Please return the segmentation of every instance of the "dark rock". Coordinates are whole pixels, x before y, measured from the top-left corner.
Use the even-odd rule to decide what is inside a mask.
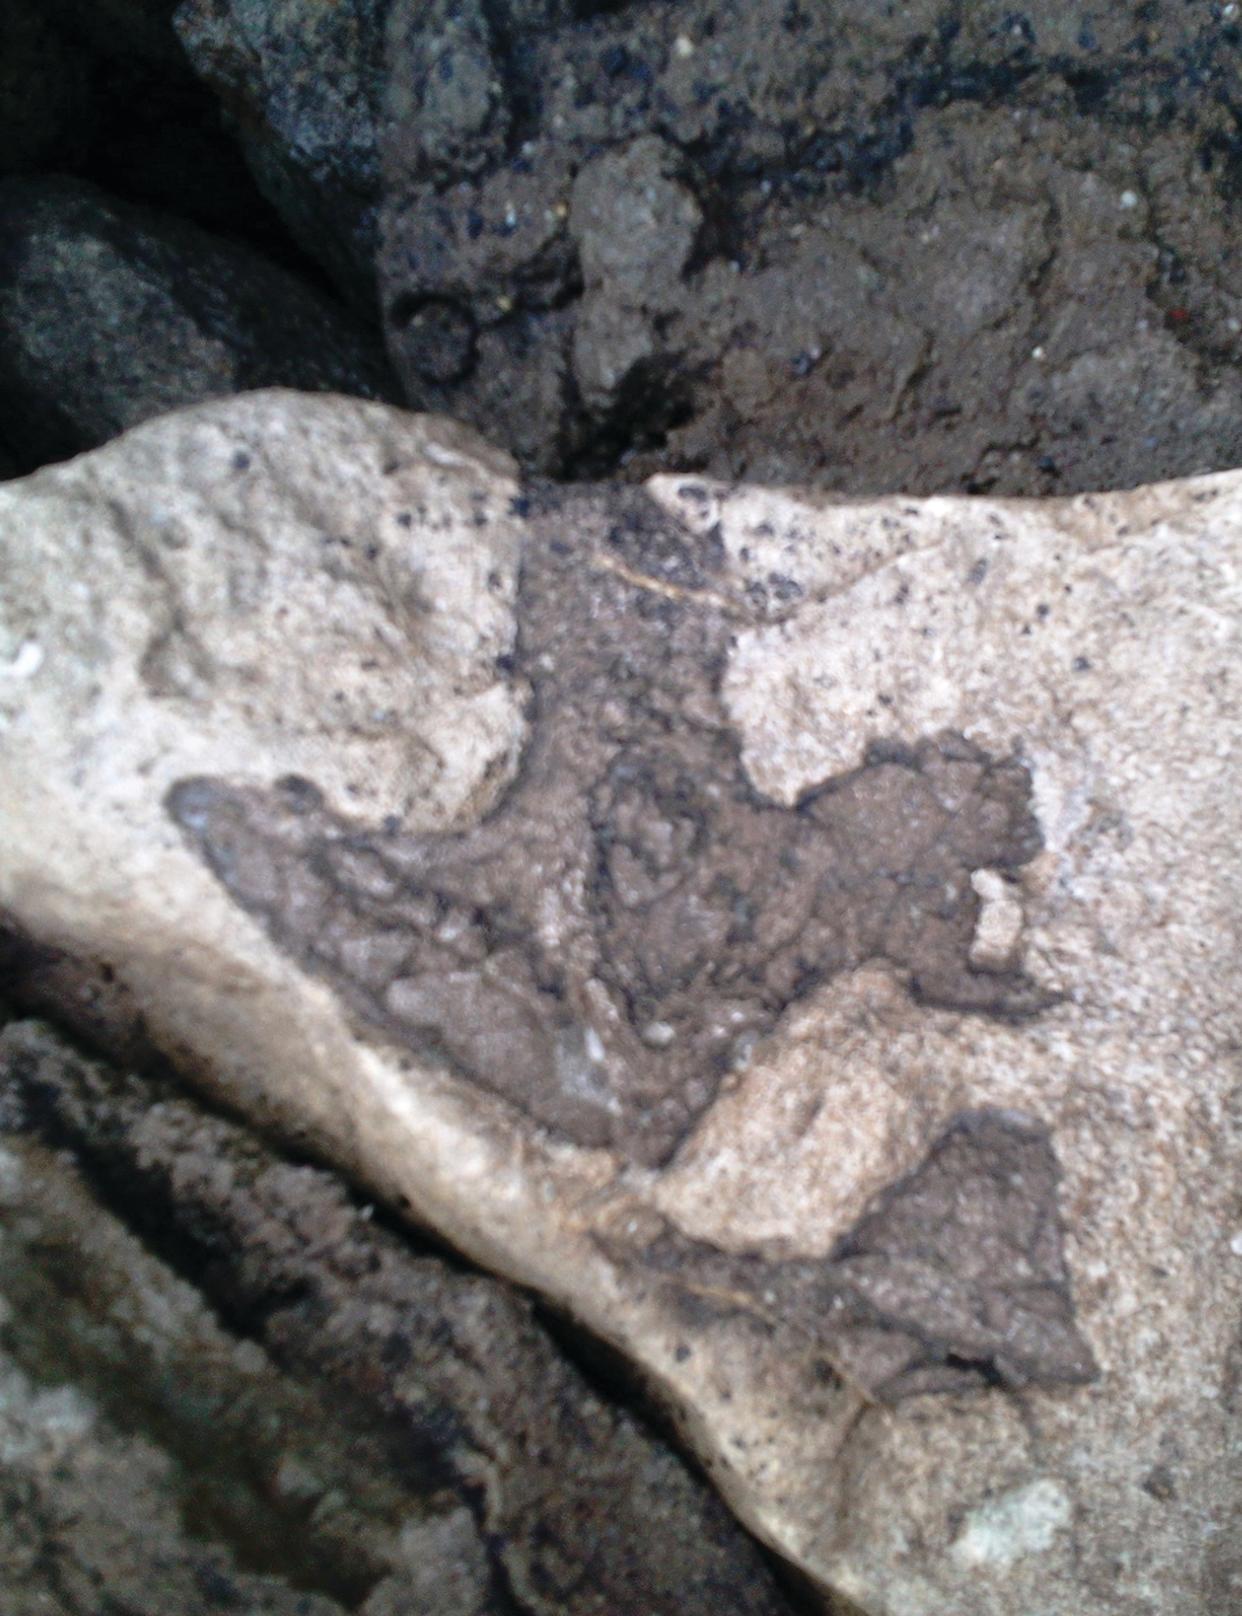
[[[13,1023],[0,1034],[0,1184],[4,1260],[0,1285],[0,1433],[7,1459],[0,1480],[0,1571],[11,1616],[57,1608],[71,1616],[95,1616],[99,1587],[136,1616],[239,1608],[281,1616],[398,1615],[499,1616],[517,1609],[551,1616],[707,1616],[723,1607],[742,1616],[779,1616],[788,1610],[759,1554],[704,1484],[628,1414],[608,1405],[557,1350],[521,1295],[410,1245],[325,1171],[293,1164],[168,1086],[79,1059],[38,1023]]]
[[[382,354],[331,300],[246,247],[174,218],[108,198],[89,184],[61,179],[13,179],[0,183],[0,406],[8,439],[24,470],[89,449],[146,418],[205,398],[273,385],[391,399],[394,390]]]
[[[233,0],[185,0],[175,13],[175,27],[193,68],[215,94],[263,194],[279,212],[291,234],[362,312],[375,313],[376,216],[380,198],[380,173],[376,140],[383,81],[384,20],[391,0],[353,0],[353,4],[316,6],[310,18],[303,0],[276,0],[259,8]]]
[[[173,0],[10,0],[0,16],[0,172],[70,171],[125,199],[166,208],[214,229],[224,228],[285,259],[291,250],[274,213],[258,193],[237,147],[224,131],[216,99],[193,73],[171,24]]]
[[[1242,96],[1235,23],[1158,3],[1086,23],[1073,7],[1038,14],[943,5],[816,8],[691,0],[682,6],[374,0],[318,12],[313,30],[293,0],[264,7],[259,21],[237,0],[183,0],[176,23],[196,71],[216,94],[262,190],[307,253],[369,314],[378,306],[409,404],[466,418],[534,470],[572,478],[686,469],[762,481],[807,481],[848,491],[1073,492],[1235,464],[1242,455],[1242,316],[1229,211],[1242,186],[1242,146],[1230,110]]]
[[[938,5],[811,8],[721,4],[537,7],[517,21],[503,7],[398,4],[391,15],[380,282],[391,350],[412,404],[463,416],[536,469],[570,477],[675,469],[770,481],[810,481],[847,490],[1059,492],[1176,476],[1242,458],[1242,314],[1229,214],[1242,175],[1242,147],[1228,109],[1240,100],[1237,31],[1224,18],[1153,5],[1087,25],[1074,7],[1039,15]],[[401,311],[446,303],[473,322],[470,364],[429,366]]]

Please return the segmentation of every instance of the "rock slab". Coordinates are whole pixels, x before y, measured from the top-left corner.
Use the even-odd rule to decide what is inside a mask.
[[[870,1613],[1186,1613],[1239,1599],[1236,1437],[1242,1367],[1239,1023],[1230,974],[1239,917],[1237,699],[1242,480],[1236,473],[1057,503],[889,499],[863,505],[674,477],[627,489],[522,486],[510,461],[459,427],[359,402],[264,393],[152,421],[101,453],[0,489],[0,846],[10,991],[109,1037],[171,1056],[206,1089],[329,1157],[480,1261],[542,1291],[639,1364],[741,1517],[838,1600]]]

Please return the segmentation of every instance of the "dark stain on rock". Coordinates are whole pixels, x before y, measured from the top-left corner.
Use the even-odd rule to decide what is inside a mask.
[[[404,357],[425,381],[441,385],[464,381],[476,363],[477,328],[473,315],[459,303],[448,297],[401,295],[395,299],[389,312],[389,320]]]
[[[876,744],[862,767],[824,782],[790,809],[762,798],[748,780],[718,689],[736,615],[725,594],[719,535],[691,536],[635,490],[565,494],[532,490],[514,670],[533,690],[531,734],[516,781],[490,816],[461,834],[412,835],[391,823],[367,827],[330,812],[311,782],[283,780],[267,791],[199,777],[171,790],[167,809],[227,889],[303,967],[331,981],[363,1021],[509,1100],[538,1123],[582,1145],[606,1146],[647,1165],[666,1161],[736,1068],[794,1001],[867,960],[887,959],[921,1002],[1011,1018],[1046,1008],[1050,996],[1022,973],[972,971],[968,956],[979,907],[969,877],[980,866],[1013,869],[1041,848],[1026,768],[948,734],[907,746]]]
[[[677,1315],[701,1329],[723,1318],[743,1316],[787,1343],[790,1360],[811,1355],[872,1400],[890,1402],[918,1394],[1087,1383],[1099,1374],[1090,1348],[1078,1330],[1057,1205],[1058,1163],[1046,1126],[1017,1112],[991,1108],[961,1112],[949,1122],[915,1170],[882,1191],[826,1259],[773,1260],[758,1254],[730,1254],[667,1229],[639,1258],[647,1271],[662,1275]]]

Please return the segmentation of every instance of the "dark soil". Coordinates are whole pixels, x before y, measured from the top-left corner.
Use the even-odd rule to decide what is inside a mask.
[[[979,1],[644,0],[350,0],[308,33],[293,0],[242,9],[237,0],[17,0],[0,19],[0,172],[73,171],[120,197],[182,214],[341,294],[358,320],[378,321],[410,404],[473,421],[532,471],[562,479],[637,478],[663,468],[864,493],[962,491],[1039,495],[1132,485],[1242,462],[1242,307],[1238,223],[1242,181],[1242,10],[1228,0],[1134,0],[1108,7],[1058,3],[1027,10]]]
[[[1234,5],[1052,5],[1028,12],[979,3],[799,5],[736,0],[535,8],[521,29],[503,26],[504,6],[455,7],[452,28],[434,7],[411,10],[389,65],[405,114],[389,124],[381,283],[392,350],[412,401],[470,418],[533,467],[560,477],[642,475],[663,468],[764,481],[806,481],[850,493],[961,491],[1036,494],[1125,486],[1242,461],[1242,310],[1238,226],[1242,173],[1242,32]]]

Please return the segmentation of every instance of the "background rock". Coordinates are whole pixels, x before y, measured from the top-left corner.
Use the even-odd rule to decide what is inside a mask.
[[[532,469],[571,479],[673,470],[863,492],[1063,493],[1231,466],[1240,459],[1242,306],[1236,293],[1241,23],[1224,5],[1128,4],[1100,18],[1063,3],[1032,12],[933,1],[887,13],[866,2],[810,9],[783,1],[592,6],[537,0],[503,6],[379,0],[319,7],[182,0],[133,0],[92,7],[77,0],[16,0],[6,13],[14,70],[0,167],[65,166],[127,199],[160,206],[254,244],[285,267],[335,286],[388,345],[410,405],[467,418]],[[647,242],[643,263],[622,261],[637,240]]]
[[[250,240],[285,265],[299,260],[276,214],[257,191],[237,147],[222,127],[218,103],[190,68],[172,26],[172,0],[10,0],[0,21],[0,172],[68,171],[97,183],[109,194],[175,212],[204,226]]]
[[[320,6],[311,15],[299,0],[279,0],[259,8],[227,0],[184,0],[174,14],[177,33],[195,70],[217,95],[259,185],[310,257],[321,263],[360,310],[374,312],[376,219],[380,188],[376,135],[383,80],[384,18],[391,0],[354,0],[350,5]]]
[[[0,1250],[0,1428],[4,1443],[0,1552],[11,1616],[47,1610],[96,1612],[98,1589],[136,1613],[204,1613],[230,1605],[290,1616],[507,1613],[712,1612],[723,1605],[749,1616],[778,1616],[787,1609],[758,1553],[707,1487],[628,1416],[605,1405],[550,1341],[526,1302],[499,1284],[412,1249],[324,1171],[283,1161],[236,1124],[211,1115],[172,1088],[81,1060],[38,1024],[16,1022],[0,1033]]]
[[[895,499],[862,506],[670,477],[644,490],[519,488],[509,463],[460,430],[356,403],[275,394],[212,405],[147,425],[100,454],[0,491],[4,846],[0,872],[12,996],[171,1057],[210,1092],[347,1167],[376,1194],[480,1261],[544,1293],[637,1363],[736,1510],[838,1599],[866,1611],[1184,1616],[1237,1602],[1239,1493],[1231,1467],[1242,1301],[1236,1192],[1242,1078],[1235,992],[1238,600],[1242,481],[1236,474],[1054,504]]]
[[[243,245],[210,235],[179,219],[110,199],[87,184],[68,180],[0,180],[0,406],[10,440],[26,470],[94,447],[141,420],[202,399],[275,384],[380,397],[391,396],[393,387],[382,353],[329,299]]]
[[[1242,453],[1236,373],[1242,318],[1236,294],[1237,22],[1173,7],[1125,7],[1104,27],[1057,6],[1029,16],[1000,7],[758,6],[703,4],[597,7],[502,25],[494,9],[404,6],[392,10],[381,284],[391,347],[412,404],[466,417],[535,468],[568,478],[670,467],[754,480],[812,482],[850,492],[951,490],[1025,492],[1117,486],[1236,463]],[[470,332],[467,359],[439,377],[417,314],[433,306]]]

